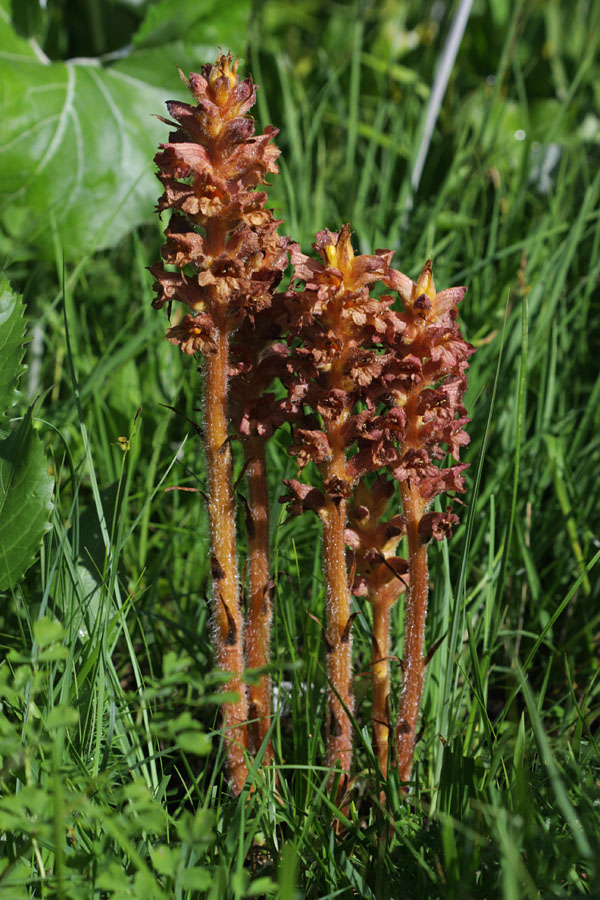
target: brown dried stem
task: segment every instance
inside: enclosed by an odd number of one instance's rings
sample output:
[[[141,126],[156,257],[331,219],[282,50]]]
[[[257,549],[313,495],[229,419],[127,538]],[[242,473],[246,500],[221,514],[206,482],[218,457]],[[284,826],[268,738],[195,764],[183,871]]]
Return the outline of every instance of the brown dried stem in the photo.
[[[324,568],[327,591],[327,628],[329,644],[327,658],[328,680],[328,731],[326,764],[332,767],[339,763],[343,772],[348,776],[351,768],[352,752],[352,726],[350,717],[354,711],[354,698],[352,690],[352,659],[351,602],[346,565],[345,540],[346,514],[346,501],[343,497],[336,500],[327,497],[322,511]],[[339,423],[330,423],[327,433],[332,447],[332,460],[322,466],[325,480],[332,478],[345,479],[345,454],[339,440]]]
[[[349,527],[346,532],[347,543],[352,548],[351,559],[355,573],[353,593],[358,596],[366,596],[371,604],[373,613],[372,652],[371,663],[373,686],[372,722],[375,750],[382,775],[387,777],[391,729],[389,702],[391,684],[390,667],[390,610],[406,589],[408,565],[406,561],[396,556],[396,549],[406,529],[404,517],[396,515],[383,522],[382,518],[393,496],[393,483],[379,476],[371,486],[363,479],[355,489],[349,515]]]
[[[245,506],[245,521],[248,545],[248,566],[249,600],[246,619],[246,662],[251,669],[267,668],[270,661],[270,638],[272,615],[269,535],[269,498],[266,453],[266,441],[283,418],[279,403],[267,389],[276,377],[284,374],[289,348],[277,340],[281,333],[280,319],[283,313],[280,295],[274,295],[271,305],[243,324],[236,334],[232,347],[232,371],[231,398],[232,421],[242,441],[245,459],[245,473],[249,499]],[[271,724],[271,678],[267,671],[249,686],[250,702],[250,736],[253,749],[258,751],[268,734]],[[262,758],[268,764],[274,757],[272,742],[269,738]]]

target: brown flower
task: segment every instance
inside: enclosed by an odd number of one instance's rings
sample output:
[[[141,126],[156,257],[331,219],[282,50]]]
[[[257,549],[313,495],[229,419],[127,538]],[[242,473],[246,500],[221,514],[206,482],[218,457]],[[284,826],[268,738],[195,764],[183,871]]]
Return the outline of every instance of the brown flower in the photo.
[[[287,264],[287,240],[276,233],[279,223],[265,207],[266,193],[253,190],[271,173],[278,171],[275,161],[280,152],[271,142],[278,130],[268,127],[263,135],[254,135],[254,121],[246,114],[255,101],[255,88],[250,78],[240,82],[237,75],[238,62],[229,55],[221,55],[215,64],[204,66],[201,73],[183,79],[195,98],[195,105],[174,101],[166,103],[172,120],[162,119],[174,129],[155,159],[164,191],[158,205],[159,211],[170,209],[175,211],[167,227],[163,257],[166,264],[191,271],[173,273],[160,264],[152,267],[157,295],[153,305],[158,308],[177,300],[223,323],[230,332],[238,328],[246,316],[252,317],[270,306],[272,297]],[[192,342],[189,324],[187,330],[176,327],[169,330],[169,340],[174,343],[180,339],[183,352],[204,351],[202,341]]]

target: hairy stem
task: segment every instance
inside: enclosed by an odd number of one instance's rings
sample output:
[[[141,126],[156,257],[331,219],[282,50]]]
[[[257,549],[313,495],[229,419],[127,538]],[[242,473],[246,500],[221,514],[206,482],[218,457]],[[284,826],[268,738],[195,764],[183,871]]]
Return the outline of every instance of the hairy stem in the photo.
[[[244,751],[247,746],[247,729],[248,709],[246,689],[242,679],[244,668],[243,643],[243,623],[239,601],[235,530],[235,507],[232,482],[232,456],[228,440],[227,393],[229,340],[226,318],[226,307],[221,305],[211,311],[215,325],[217,350],[206,358],[205,397],[205,441],[208,471],[209,497],[208,504],[210,524],[213,620],[213,640],[217,668],[232,676],[223,689],[236,693],[238,699],[222,704],[223,727],[228,769],[234,792],[240,794],[248,774]],[[222,251],[226,234],[220,224],[210,225],[207,237],[213,256]]]
[[[373,691],[372,720],[374,739],[374,745],[382,775],[386,778],[388,767],[389,743],[390,726],[388,701],[390,693],[390,665],[389,661],[390,651],[390,605],[384,589],[379,595],[372,597],[373,618],[372,667]]]
[[[246,520],[249,560],[249,581],[250,595],[245,637],[246,643],[246,661],[249,668],[263,668],[270,663],[270,636],[272,616],[272,608],[270,596],[269,521],[269,501],[264,437],[255,435],[244,440],[249,505]],[[249,686],[250,704],[250,730],[254,749],[258,750],[265,739],[271,723],[271,682],[269,674],[263,674],[257,683]],[[268,764],[273,758],[272,743],[269,738],[262,761]]]
[[[328,722],[327,765],[333,767],[339,762],[344,773],[350,774],[352,755],[352,724],[349,716],[354,710],[354,700],[352,692],[352,642],[350,612],[351,603],[347,571],[345,545],[346,510],[347,504],[345,499],[334,500],[328,497],[322,514],[324,543],[324,567],[327,590],[328,680]],[[333,452],[331,461],[324,466],[325,479],[345,476],[345,455],[339,432],[341,422],[329,428],[329,437]]]
[[[398,773],[401,781],[408,781],[411,775],[416,737],[416,732],[423,685],[425,668],[423,651],[428,592],[427,546],[419,540],[419,524],[426,506],[417,489],[403,482],[401,489],[404,513],[406,517],[409,555],[409,586],[406,599],[406,614],[404,648],[404,674],[396,732]]]

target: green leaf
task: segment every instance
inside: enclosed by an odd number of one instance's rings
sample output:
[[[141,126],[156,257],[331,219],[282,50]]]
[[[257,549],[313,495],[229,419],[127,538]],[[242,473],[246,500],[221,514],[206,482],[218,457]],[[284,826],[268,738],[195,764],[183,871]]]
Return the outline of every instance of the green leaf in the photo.
[[[35,45],[18,36],[11,24],[11,3],[6,0],[0,0],[0,60],[9,62],[18,59],[36,59],[39,52],[39,48]]]
[[[32,413],[30,409],[15,431],[0,443],[0,590],[12,587],[23,575],[35,559],[42,537],[49,527],[49,519],[52,508],[53,481],[47,470],[47,463],[43,448],[32,426]]]
[[[69,655],[69,651],[67,647],[60,644],[55,645],[47,648],[38,654],[38,663],[49,663],[67,659]]]
[[[204,732],[199,724],[193,720],[189,712],[183,712],[170,726],[171,733],[174,734],[178,747],[185,752],[200,755],[209,755],[211,748],[211,740]]]
[[[201,867],[192,867],[183,871],[179,880],[181,888],[193,890],[207,890],[211,885],[212,881],[210,871]]]
[[[53,252],[53,234],[47,218],[52,222],[61,244],[70,257],[117,243],[132,227],[150,217],[158,191],[152,160],[164,130],[151,114],[163,111],[163,92],[124,76],[116,69],[103,69],[98,66],[57,62],[45,65],[38,61],[11,60],[10,65],[0,54],[0,74],[3,84],[3,125],[0,143],[0,197],[6,206],[28,206],[33,216],[27,237],[36,241],[39,251],[49,259]]]
[[[165,895],[152,875],[147,869],[140,869],[136,874],[134,879],[135,897],[139,900],[166,900]]]
[[[250,884],[244,896],[249,897],[260,897],[266,894],[276,892],[278,889],[278,884],[269,877],[265,876],[254,880]]]
[[[122,866],[118,865],[113,862],[111,862],[100,871],[96,880],[97,887],[103,890],[118,891],[127,891],[131,885],[131,881],[123,870]]]
[[[55,641],[61,640],[64,635],[64,630],[61,624],[55,620],[51,620],[47,617],[43,617],[35,622],[33,627],[34,635],[36,641],[40,647],[45,647]]]
[[[179,849],[173,849],[164,844],[161,844],[154,848],[151,848],[151,855],[153,866],[160,875],[171,876],[175,874],[180,858],[181,854]]]
[[[249,3],[245,0],[231,0],[225,5],[219,0],[207,0],[200,4],[195,0],[180,0],[175,4],[170,0],[161,0],[150,7],[134,39],[134,45],[139,48],[160,47],[183,38],[187,44],[207,45],[215,47],[222,46],[223,50],[240,48],[245,45],[247,38],[247,25],[249,13]]]
[[[205,846],[214,842],[215,838],[215,816],[213,810],[202,809],[198,809],[193,816],[188,811],[184,811],[176,824],[179,837],[182,842],[194,846]]]
[[[16,245],[35,241],[37,253],[53,260],[56,237],[70,258],[116,244],[135,226],[152,218],[154,206],[161,189],[155,177],[153,159],[159,143],[167,139],[168,131],[154,116],[165,112],[164,99],[187,94],[177,75],[176,65],[190,68],[214,59],[220,45],[243,46],[247,37],[248,0],[236,0],[226,7],[189,0],[184,3],[158,3],[150,8],[131,55],[107,67],[95,59],[73,62],[50,62],[14,33],[7,14],[0,12],[0,79],[2,83],[2,123],[0,127],[0,201],[3,217]],[[155,43],[163,33],[173,42],[157,47]],[[14,213],[24,209],[30,213],[19,218]],[[214,7],[215,17],[208,20]]]
[[[206,756],[210,753],[212,745],[210,739],[206,734],[199,730],[187,731],[178,734],[176,739],[178,747],[186,753],[191,753],[202,756]]]
[[[11,407],[15,402],[17,395],[16,387],[18,379],[24,370],[22,363],[25,334],[24,305],[20,295],[13,291],[5,278],[0,278],[0,414]]]
[[[69,706],[60,705],[53,708],[49,713],[45,721],[46,727],[48,731],[63,727],[70,727],[76,724],[79,720],[79,716],[77,710]]]

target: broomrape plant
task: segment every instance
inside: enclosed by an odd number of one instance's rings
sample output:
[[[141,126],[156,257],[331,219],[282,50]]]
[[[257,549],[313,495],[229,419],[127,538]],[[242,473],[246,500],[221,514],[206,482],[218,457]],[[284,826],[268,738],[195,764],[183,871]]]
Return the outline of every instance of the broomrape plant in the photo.
[[[231,376],[231,342],[246,319],[250,329],[257,314],[271,303],[272,295],[287,264],[286,241],[277,234],[278,223],[265,207],[266,193],[254,190],[270,172],[277,172],[275,161],[280,152],[271,142],[278,130],[269,127],[263,135],[254,136],[254,121],[245,115],[255,102],[255,88],[250,78],[240,81],[231,55],[221,55],[215,65],[208,65],[185,81],[196,101],[196,106],[173,101],[166,105],[175,122],[163,120],[175,130],[155,158],[164,192],[158,203],[159,211],[172,210],[163,251],[164,261],[180,269],[174,274],[158,264],[151,268],[156,278],[156,309],[177,299],[190,307],[190,313],[167,331],[167,339],[189,354],[204,354],[204,430],[209,489],[208,500],[211,547],[213,638],[217,667],[232,676],[225,689],[236,693],[238,700],[223,705],[223,721],[229,773],[234,791],[240,793],[247,777],[248,700],[244,684],[244,625],[240,604],[235,531],[235,507],[229,434],[228,383]],[[257,623],[251,615],[250,635],[255,658],[268,659],[268,635],[262,634],[263,616]],[[193,268],[194,275],[184,273],[187,266]]]
[[[184,79],[196,103],[168,102],[172,133],[155,158],[164,190],[157,209],[171,211],[163,254],[165,264],[154,265],[156,309],[180,300],[190,311],[167,331],[167,339],[189,355],[203,354],[204,423],[211,550],[213,643],[217,667],[229,676],[225,689],[237,698],[223,703],[222,720],[228,771],[234,793],[240,793],[247,781],[249,754],[261,752],[263,764],[272,761],[269,651],[272,616],[269,550],[269,504],[265,444],[275,428],[287,422],[294,436],[289,447],[303,479],[287,479],[283,498],[293,516],[310,510],[321,519],[327,607],[324,629],[328,683],[327,767],[341,771],[337,801],[343,803],[351,783],[354,703],[352,679],[352,596],[366,598],[372,609],[372,718],[374,746],[382,776],[387,777],[392,760],[403,783],[410,780],[425,669],[424,640],[428,590],[427,544],[449,536],[458,518],[449,506],[444,512],[429,511],[434,498],[444,492],[464,492],[464,465],[458,462],[460,449],[468,443],[463,397],[471,346],[460,336],[456,310],[466,288],[456,288],[436,293],[429,261],[416,282],[391,267],[393,250],[355,256],[349,226],[317,233],[314,259],[277,231],[280,223],[266,207],[266,193],[256,189],[276,167],[275,127],[258,136],[248,112],[256,97],[251,77],[240,81],[231,53]],[[241,609],[235,526],[236,512],[230,438],[242,440],[249,501],[243,501],[248,542],[249,601],[245,621]],[[396,724],[390,721],[390,610],[402,595],[406,606],[402,687]],[[289,261],[294,270],[286,293],[275,292]],[[282,401],[267,389],[278,378],[287,390]],[[245,668],[259,669],[259,678],[245,688]],[[318,485],[304,479],[308,462],[319,477]],[[440,467],[449,452],[455,463]],[[397,553],[406,544],[407,559]]]

